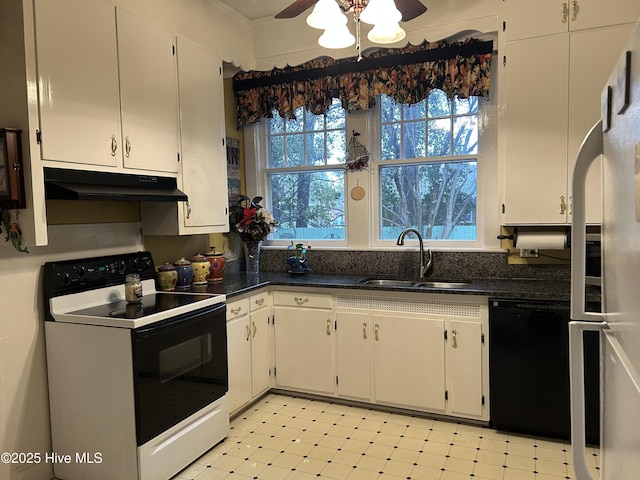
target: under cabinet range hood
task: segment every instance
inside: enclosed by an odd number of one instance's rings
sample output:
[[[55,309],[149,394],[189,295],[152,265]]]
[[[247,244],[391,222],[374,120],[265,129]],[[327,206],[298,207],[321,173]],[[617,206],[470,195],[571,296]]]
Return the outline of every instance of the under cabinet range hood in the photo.
[[[152,201],[188,201],[187,195],[178,189],[176,179],[172,177],[163,177],[155,175],[141,175],[52,168],[44,167],[45,194],[47,199],[80,200]]]

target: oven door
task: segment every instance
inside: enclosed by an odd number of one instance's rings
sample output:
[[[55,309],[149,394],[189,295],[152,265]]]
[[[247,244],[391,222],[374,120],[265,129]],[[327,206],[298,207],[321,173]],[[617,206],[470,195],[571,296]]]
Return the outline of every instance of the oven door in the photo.
[[[228,390],[226,323],[226,305],[222,305],[195,311],[132,331],[137,442],[140,446],[223,396]]]

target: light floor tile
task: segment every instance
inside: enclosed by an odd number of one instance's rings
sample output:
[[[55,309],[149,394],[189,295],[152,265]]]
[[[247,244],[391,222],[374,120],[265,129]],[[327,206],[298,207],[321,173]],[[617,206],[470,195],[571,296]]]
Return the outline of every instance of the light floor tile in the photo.
[[[347,480],[575,480],[570,446],[566,442],[508,434],[485,427],[387,412],[278,394],[269,394],[232,420],[230,433],[225,441],[217,445],[175,476],[172,480],[310,480],[314,479]],[[594,478],[598,477],[600,460],[598,448],[586,447],[587,463]]]

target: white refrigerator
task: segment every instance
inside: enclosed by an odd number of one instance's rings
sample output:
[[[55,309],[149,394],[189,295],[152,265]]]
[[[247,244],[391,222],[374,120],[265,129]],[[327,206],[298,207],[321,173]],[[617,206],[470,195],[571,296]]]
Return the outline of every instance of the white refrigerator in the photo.
[[[582,349],[582,338],[584,330],[599,330],[601,351],[601,414],[600,477],[605,480],[630,480],[640,478],[640,20],[628,41],[602,93],[602,119],[587,136],[578,155],[573,177],[572,254],[572,286],[570,340],[572,447],[577,480],[590,480],[584,449],[584,403]],[[603,201],[602,246],[602,313],[588,313],[584,307],[585,275],[585,181],[588,168],[602,154]]]

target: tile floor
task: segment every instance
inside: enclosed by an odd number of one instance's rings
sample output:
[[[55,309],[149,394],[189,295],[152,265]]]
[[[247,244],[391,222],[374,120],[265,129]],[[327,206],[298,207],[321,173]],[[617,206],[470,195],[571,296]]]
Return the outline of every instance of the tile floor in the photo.
[[[504,434],[488,428],[385,412],[283,395],[270,394],[231,421],[231,431],[226,440],[209,451],[176,476],[173,480],[309,480],[313,479],[348,480],[550,480],[574,479],[570,445],[561,442]],[[599,451],[588,447],[588,460],[593,478],[599,478]]]

